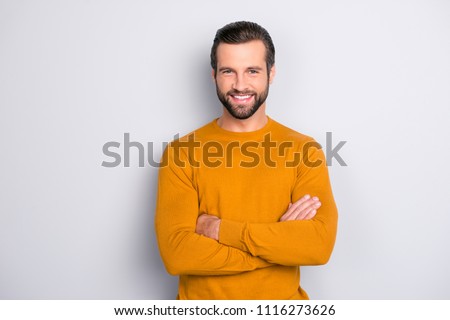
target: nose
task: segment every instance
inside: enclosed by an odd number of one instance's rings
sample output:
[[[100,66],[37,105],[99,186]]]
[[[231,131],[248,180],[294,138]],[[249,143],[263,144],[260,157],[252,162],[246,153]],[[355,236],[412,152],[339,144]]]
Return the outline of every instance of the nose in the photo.
[[[248,85],[247,80],[244,74],[237,74],[232,88],[238,91],[244,91],[248,89]]]

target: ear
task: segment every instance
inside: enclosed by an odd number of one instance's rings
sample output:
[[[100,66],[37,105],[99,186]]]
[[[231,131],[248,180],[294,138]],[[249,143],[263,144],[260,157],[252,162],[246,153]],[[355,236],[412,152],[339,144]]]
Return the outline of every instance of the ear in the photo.
[[[276,70],[275,65],[273,65],[270,70],[269,75],[269,84],[272,84],[273,81],[276,73]]]
[[[211,74],[213,82],[215,82],[216,78],[215,80],[216,77],[214,76],[216,76],[215,71],[216,70],[212,69]]]

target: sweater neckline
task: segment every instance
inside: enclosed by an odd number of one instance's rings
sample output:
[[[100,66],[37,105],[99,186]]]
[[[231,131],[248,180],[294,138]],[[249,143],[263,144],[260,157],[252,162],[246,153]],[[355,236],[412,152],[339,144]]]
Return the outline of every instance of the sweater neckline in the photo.
[[[254,131],[242,132],[231,131],[224,129],[223,128],[219,126],[217,122],[219,118],[217,118],[212,121],[212,125],[215,131],[216,131],[223,135],[231,137],[240,138],[257,138],[262,136],[270,131],[273,124],[274,120],[267,116],[268,121],[267,122],[263,127],[259,129]]]

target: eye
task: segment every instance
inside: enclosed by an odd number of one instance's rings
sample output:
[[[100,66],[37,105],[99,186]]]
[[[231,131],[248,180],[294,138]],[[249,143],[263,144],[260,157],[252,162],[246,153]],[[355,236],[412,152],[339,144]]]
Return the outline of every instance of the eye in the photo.
[[[249,72],[251,74],[257,74],[258,72],[258,70],[254,69],[250,69]]]
[[[230,74],[231,72],[231,70],[229,69],[224,69],[223,71],[222,69],[222,74]]]

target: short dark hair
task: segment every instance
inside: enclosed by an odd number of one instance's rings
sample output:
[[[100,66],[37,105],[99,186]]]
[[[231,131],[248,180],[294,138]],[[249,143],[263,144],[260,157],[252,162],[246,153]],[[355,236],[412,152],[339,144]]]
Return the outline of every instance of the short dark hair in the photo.
[[[256,23],[245,21],[239,21],[237,22],[229,23],[217,31],[213,43],[210,56],[211,60],[211,67],[217,72],[217,48],[220,43],[237,44],[245,43],[254,40],[260,40],[264,43],[266,50],[266,60],[267,72],[269,73],[271,68],[275,62],[275,48],[270,35],[265,29]]]

